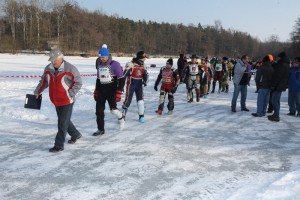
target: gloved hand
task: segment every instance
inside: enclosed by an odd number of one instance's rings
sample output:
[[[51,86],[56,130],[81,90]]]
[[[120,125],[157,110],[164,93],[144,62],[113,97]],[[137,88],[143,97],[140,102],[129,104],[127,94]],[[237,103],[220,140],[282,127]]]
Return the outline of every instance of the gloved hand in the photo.
[[[188,80],[186,76],[183,80],[183,82],[187,84],[188,82]]]
[[[157,85],[154,85],[154,90],[157,91],[158,91]]]
[[[172,89],[172,93],[174,94],[177,90],[178,85],[175,85]]]
[[[270,89],[272,90],[270,91],[272,91],[276,90],[275,89],[274,85],[273,87],[272,85]]]
[[[116,102],[120,102],[121,101],[121,97],[122,91],[121,90],[117,90],[116,95],[116,99],[115,100]]]
[[[99,94],[98,90],[94,90],[94,94],[93,92],[94,96],[94,100],[97,101],[99,96]]]
[[[143,83],[144,87],[148,86],[147,85],[147,84],[144,80]]]

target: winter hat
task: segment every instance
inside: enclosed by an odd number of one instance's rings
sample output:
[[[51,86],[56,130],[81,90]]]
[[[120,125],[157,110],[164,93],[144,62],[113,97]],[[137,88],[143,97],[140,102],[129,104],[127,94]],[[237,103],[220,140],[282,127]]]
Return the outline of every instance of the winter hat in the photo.
[[[107,44],[103,44],[102,47],[103,48],[108,48]]]
[[[293,63],[297,63],[300,64],[300,57],[296,57],[295,59],[294,57]]]
[[[267,55],[261,60],[264,62],[272,61],[270,59],[270,57],[271,56]]]
[[[106,48],[101,48],[98,53],[99,53],[99,57],[109,57],[110,53],[108,49]]]
[[[271,54],[266,55],[269,57],[270,62],[273,62],[274,60],[273,55]]]
[[[167,64],[171,64],[169,65],[173,66],[173,59],[171,58],[169,58],[166,63]]]
[[[63,55],[62,51],[57,48],[53,49],[52,49],[49,54],[49,58],[48,61],[52,61],[51,62],[56,60],[56,59],[64,57],[63,56]]]
[[[193,55],[189,58],[198,58],[200,57],[196,56],[196,54],[191,54]]]
[[[136,58],[139,59],[141,59],[148,58],[148,57],[144,51],[141,51],[137,52]]]
[[[280,52],[278,55],[279,58],[282,58],[287,56],[288,55],[284,52]]]

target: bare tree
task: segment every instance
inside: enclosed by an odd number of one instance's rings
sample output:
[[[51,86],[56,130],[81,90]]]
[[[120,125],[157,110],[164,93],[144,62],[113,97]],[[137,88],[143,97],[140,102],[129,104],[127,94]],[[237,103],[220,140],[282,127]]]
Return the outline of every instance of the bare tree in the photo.
[[[292,31],[290,35],[292,44],[291,51],[292,55],[295,56],[299,56],[300,54],[300,17],[296,20],[296,24],[294,26]]]
[[[44,0],[31,0],[31,4],[34,10],[36,20],[37,32],[37,44],[39,48],[40,45],[40,26],[41,16],[41,12],[42,12],[46,1]]]
[[[28,46],[27,37],[26,38],[27,34],[27,1],[25,0],[19,0],[21,1],[20,4],[20,12],[21,20],[23,28],[22,27],[23,31],[23,39],[25,47],[27,47]]]
[[[65,15],[66,7],[65,5],[72,2],[71,0],[53,0],[52,3],[53,12],[56,14],[57,28],[57,40],[60,41],[61,32],[61,28],[64,20]]]
[[[10,24],[11,33],[13,40],[14,43],[16,39],[16,26],[17,16],[18,8],[18,4],[16,0],[5,0],[3,10],[4,8],[4,12],[8,18],[9,26]]]

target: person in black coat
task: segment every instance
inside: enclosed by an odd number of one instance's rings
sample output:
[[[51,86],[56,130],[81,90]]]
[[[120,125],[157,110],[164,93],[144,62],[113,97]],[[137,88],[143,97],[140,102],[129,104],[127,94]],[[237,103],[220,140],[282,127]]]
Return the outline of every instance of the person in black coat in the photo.
[[[282,92],[284,91],[288,88],[288,84],[290,65],[290,60],[285,52],[282,52],[278,54],[278,62],[272,67],[274,67],[274,71],[272,77],[271,85],[272,95],[272,103],[274,110],[274,111],[273,115],[268,116],[268,120],[278,122],[280,121],[279,113],[280,107],[280,100]]]
[[[266,115],[266,112],[270,94],[271,88],[271,81],[273,72],[273,68],[271,63],[271,59],[269,55],[266,55],[263,59],[262,64],[259,68],[256,73],[255,81],[258,89],[257,104],[257,112],[251,114],[256,117],[261,117]]]

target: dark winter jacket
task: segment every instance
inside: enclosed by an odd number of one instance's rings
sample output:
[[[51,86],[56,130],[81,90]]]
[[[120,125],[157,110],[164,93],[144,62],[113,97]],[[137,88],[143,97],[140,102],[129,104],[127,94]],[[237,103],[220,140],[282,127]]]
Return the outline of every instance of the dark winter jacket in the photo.
[[[290,74],[289,78],[288,87],[289,91],[294,92],[300,92],[300,67],[292,67],[290,70]]]
[[[183,70],[185,66],[185,61],[183,53],[182,55],[181,53],[180,57],[177,62],[177,67],[179,70]]]
[[[264,62],[262,66],[257,70],[256,75],[255,81],[258,87],[258,88],[269,89],[271,88],[272,79],[273,71],[274,71],[272,65],[269,61],[265,62]]]
[[[284,91],[288,88],[288,84],[290,67],[290,61],[288,57],[283,57],[275,64],[273,65],[274,71],[272,77],[271,86],[272,90],[279,91]]]

